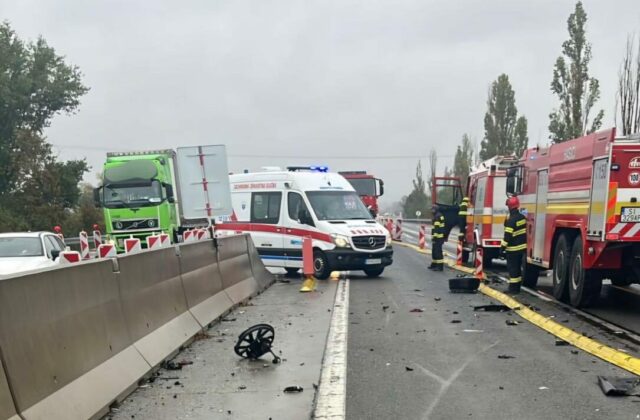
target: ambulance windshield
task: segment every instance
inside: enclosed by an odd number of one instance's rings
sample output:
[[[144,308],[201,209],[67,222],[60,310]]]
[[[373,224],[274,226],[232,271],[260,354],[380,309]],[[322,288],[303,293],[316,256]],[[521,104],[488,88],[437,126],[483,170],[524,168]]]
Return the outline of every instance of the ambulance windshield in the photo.
[[[371,215],[356,193],[352,191],[312,191],[307,193],[311,205],[318,219],[322,221],[331,220],[354,220],[371,219]]]

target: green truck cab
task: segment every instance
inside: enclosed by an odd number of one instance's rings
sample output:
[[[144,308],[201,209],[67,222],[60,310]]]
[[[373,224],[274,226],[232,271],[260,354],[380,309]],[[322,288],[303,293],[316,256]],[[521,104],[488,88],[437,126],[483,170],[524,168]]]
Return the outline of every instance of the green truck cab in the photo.
[[[94,202],[103,209],[107,236],[114,241],[119,252],[123,251],[125,238],[140,238],[144,248],[146,238],[152,234],[167,233],[173,243],[180,242],[182,232],[188,229],[206,227],[218,221],[226,221],[232,212],[226,152],[225,145],[179,147],[176,151],[170,149],[133,152],[109,152],[103,168],[102,186],[94,190]]]
[[[114,241],[119,251],[123,249],[124,239],[130,237],[139,238],[143,243],[148,235],[165,233],[170,235],[173,243],[177,242],[180,223],[179,205],[174,195],[174,188],[176,184],[176,154],[172,149],[140,152],[108,153],[103,169],[103,185],[94,191],[95,202],[103,208],[105,221],[106,233],[110,239]]]

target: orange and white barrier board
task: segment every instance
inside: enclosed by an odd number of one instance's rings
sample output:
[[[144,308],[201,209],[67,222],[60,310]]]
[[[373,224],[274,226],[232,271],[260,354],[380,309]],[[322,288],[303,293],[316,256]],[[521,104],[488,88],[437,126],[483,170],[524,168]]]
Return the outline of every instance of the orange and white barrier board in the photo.
[[[168,234],[162,233],[158,236],[160,237],[161,247],[166,247],[171,245],[171,242],[170,237]]]
[[[115,244],[109,243],[105,244],[102,244],[98,246],[96,258],[113,258],[117,257],[117,252]]]
[[[98,230],[93,230],[93,236],[94,248],[97,249],[102,243],[102,236],[100,231]]]
[[[140,238],[128,238],[124,240],[125,252],[127,254],[139,252],[142,250]]]
[[[395,232],[393,238],[397,241],[402,241],[403,230],[402,225],[402,219],[397,219],[395,226]]]
[[[423,224],[421,224],[419,230],[419,248],[421,249],[425,249],[426,245],[426,226]]]
[[[151,250],[154,249],[158,249],[162,247],[161,239],[159,235],[151,235],[146,238],[147,249]]]
[[[183,232],[183,241],[181,242],[186,243],[192,242],[196,239],[195,230],[187,230]]]
[[[483,263],[483,248],[482,248],[478,246],[476,249],[475,262],[475,277],[480,280],[484,280]]]
[[[456,265],[458,266],[462,266],[463,264],[463,245],[462,241],[458,241],[457,244],[457,252]]]

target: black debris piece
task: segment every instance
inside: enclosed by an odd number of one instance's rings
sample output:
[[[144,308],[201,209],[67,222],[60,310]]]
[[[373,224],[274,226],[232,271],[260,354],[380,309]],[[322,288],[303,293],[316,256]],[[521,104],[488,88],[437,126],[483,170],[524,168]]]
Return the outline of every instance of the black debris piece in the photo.
[[[461,323],[461,320],[460,320],[455,319],[450,322],[454,324]]]
[[[535,312],[539,312],[540,310],[540,308],[533,305],[526,305],[529,309]]]
[[[243,390],[247,388],[246,385],[240,385],[238,388],[241,390]]]
[[[631,378],[611,377],[598,376],[598,382],[604,394],[608,396],[640,396],[640,378],[636,377]]]
[[[174,385],[178,386],[182,385],[180,381],[176,381],[175,380]]]
[[[515,356],[503,354],[504,355],[498,355],[498,359],[514,359],[515,357]]]
[[[290,283],[291,281],[292,280],[281,278],[280,278],[276,280],[276,282],[281,283]]]
[[[193,363],[193,361],[182,360],[177,363],[181,366],[192,365]]]
[[[165,364],[165,368],[168,370],[180,370],[182,369],[182,365],[173,361],[170,361]]]
[[[233,322],[237,320],[237,318],[222,318],[221,321],[224,322]]]
[[[555,341],[555,345],[558,346],[568,346],[571,344],[566,341],[560,339],[556,339]]]
[[[579,351],[577,350],[571,350],[571,353],[575,355],[579,354]]]
[[[452,314],[459,314],[459,312],[457,311],[453,311]]]
[[[175,399],[177,399],[177,394],[174,394],[173,397]]]
[[[507,320],[505,321],[506,325],[510,326],[514,326],[519,325],[519,322],[515,320]]]
[[[412,368],[407,366],[405,367],[406,371],[410,371],[408,372],[414,371],[414,368]]]
[[[287,386],[283,391],[283,392],[288,393],[298,393],[303,392],[303,388],[299,386]]]
[[[422,290],[420,289],[413,289],[414,292],[419,292]]]
[[[414,308],[409,311],[409,312],[414,313],[420,313],[424,312],[424,310],[420,308]]]
[[[436,302],[441,301],[441,298],[439,297],[434,297],[434,299]]]
[[[474,311],[495,312],[506,312],[510,311],[510,308],[505,305],[489,304],[490,305],[486,305],[474,306]]]
[[[312,384],[314,389],[317,390],[318,389],[318,385],[314,383]]]
[[[383,311],[385,311],[390,307],[387,305],[383,305],[382,308]]]

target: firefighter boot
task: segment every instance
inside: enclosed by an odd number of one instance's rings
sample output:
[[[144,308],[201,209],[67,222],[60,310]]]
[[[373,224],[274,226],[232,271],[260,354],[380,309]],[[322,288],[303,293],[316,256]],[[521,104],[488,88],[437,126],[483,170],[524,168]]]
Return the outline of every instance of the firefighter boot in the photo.
[[[508,285],[507,294],[514,295],[515,295],[520,293],[521,286],[521,282],[510,282]]]
[[[443,271],[443,264],[441,263],[439,263],[434,265],[434,268],[431,269],[434,271],[441,271],[439,272]]]

